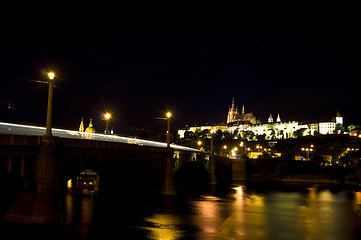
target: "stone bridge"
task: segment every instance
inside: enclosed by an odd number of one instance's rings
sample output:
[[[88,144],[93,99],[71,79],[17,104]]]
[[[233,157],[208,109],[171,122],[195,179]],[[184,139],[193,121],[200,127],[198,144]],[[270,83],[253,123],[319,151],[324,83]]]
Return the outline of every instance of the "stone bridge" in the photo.
[[[1,133],[0,138],[0,174],[8,176],[2,178],[2,185],[18,186],[19,192],[14,203],[6,214],[5,220],[9,221],[29,223],[49,223],[59,221],[59,200],[65,190],[67,181],[77,176],[84,170],[92,170],[97,173],[98,189],[128,192],[136,191],[142,189],[167,195],[175,194],[177,188],[185,188],[191,186],[199,186],[207,184],[226,183],[232,181],[232,161],[228,158],[208,154],[198,150],[174,145],[168,149],[164,143],[150,144],[143,140],[135,139],[129,139],[125,142],[108,141],[100,140],[93,137],[89,138],[46,137]]]

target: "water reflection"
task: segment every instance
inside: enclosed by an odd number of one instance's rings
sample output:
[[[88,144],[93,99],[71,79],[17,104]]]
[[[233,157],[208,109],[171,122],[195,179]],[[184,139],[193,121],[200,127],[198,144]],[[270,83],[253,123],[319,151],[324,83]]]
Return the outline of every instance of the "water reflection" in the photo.
[[[89,227],[93,220],[94,208],[94,201],[92,193],[85,189],[80,192],[68,192],[65,197],[65,211],[64,218],[65,226],[70,230],[68,231],[73,232],[82,239],[87,239],[89,235]]]
[[[296,185],[276,187],[269,186],[262,188],[244,185],[238,185],[221,192],[207,195],[167,197],[138,195],[137,197],[121,192],[94,195],[87,189],[67,193],[65,197],[64,222],[60,233],[52,230],[45,230],[42,239],[71,239],[105,239],[110,238],[151,239],[271,239],[283,240],[296,239],[305,240],[318,239],[349,240],[358,239],[361,234],[361,192],[357,190],[343,189],[336,189],[328,187],[316,186],[300,187]],[[3,234],[13,234],[15,239],[19,236],[30,236],[39,240],[39,227],[34,230],[30,227],[21,228],[17,225],[10,225]]]
[[[145,218],[144,220],[149,223],[151,223],[151,227],[140,227],[148,231],[146,235],[147,239],[162,239],[166,240],[179,239],[183,236],[183,231],[177,227],[181,222],[175,216],[166,214],[155,214],[151,217]]]
[[[184,199],[183,204],[188,205],[190,211],[181,214],[175,208],[173,215],[158,213],[144,220],[152,223],[153,228],[149,228],[149,239],[171,239],[167,238],[180,239],[191,237],[198,239],[316,239],[356,239],[360,231],[360,214],[361,192],[343,190],[334,192],[327,188],[321,188],[315,187],[290,190],[276,190],[256,191],[245,186],[238,186],[233,188],[231,193],[222,197],[206,196]],[[156,223],[160,224],[158,228]]]

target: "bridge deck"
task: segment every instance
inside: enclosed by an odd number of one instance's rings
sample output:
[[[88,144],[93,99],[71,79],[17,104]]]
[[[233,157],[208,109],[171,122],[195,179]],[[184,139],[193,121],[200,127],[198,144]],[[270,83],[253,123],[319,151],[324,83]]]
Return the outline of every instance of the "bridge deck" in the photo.
[[[134,138],[117,136],[113,135],[109,135],[93,133],[88,133],[70,130],[52,128],[52,134],[57,137],[63,138],[78,139],[84,139],[102,141],[123,143],[132,144],[143,146],[150,146],[155,147],[166,148],[167,144],[163,142],[159,142],[153,141]],[[44,127],[35,126],[0,122],[0,134],[24,135],[31,136],[42,136],[45,134],[46,128]],[[200,150],[192,148],[171,144],[171,148],[179,150],[197,152],[201,152]]]

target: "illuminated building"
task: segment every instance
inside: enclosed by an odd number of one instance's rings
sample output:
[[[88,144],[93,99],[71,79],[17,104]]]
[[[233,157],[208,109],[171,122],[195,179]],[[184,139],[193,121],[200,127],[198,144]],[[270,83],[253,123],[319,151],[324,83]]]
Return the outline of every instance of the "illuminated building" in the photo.
[[[343,118],[337,110],[336,118],[335,119],[335,123],[336,125],[339,124],[343,125]]]
[[[244,104],[242,107],[242,112],[238,114],[238,110],[234,103],[234,98],[232,101],[232,105],[229,109],[227,117],[227,124],[231,123],[240,122],[254,124],[259,123],[253,115],[253,113],[245,113]]]
[[[81,122],[79,128],[79,132],[84,132],[84,126],[83,119],[82,117]]]
[[[357,127],[351,130],[350,131],[350,136],[360,137],[361,139],[361,128],[359,127]]]
[[[92,133],[96,133],[96,131],[93,125],[92,120],[91,118],[90,121],[89,125],[85,130],[84,132],[84,122],[82,117],[81,122],[79,128],[79,132]]]
[[[96,132],[94,126],[93,128],[92,119],[90,119],[90,121],[89,125],[86,129],[85,132],[88,133],[95,133]]]
[[[189,127],[186,129],[184,129],[178,130],[178,134],[180,135],[180,138],[184,138],[185,137],[184,135],[186,131],[193,132],[200,131],[209,130],[209,132],[214,131],[212,132],[216,132],[219,130],[224,131],[228,131],[229,129],[230,128],[226,125],[228,124],[220,124],[216,125],[207,125],[197,126]]]
[[[336,127],[336,123],[334,122],[320,122],[319,125],[319,133],[322,134],[331,134],[335,133]]]
[[[213,130],[215,133],[217,130],[226,131],[233,133],[238,132],[243,137],[251,138],[249,132],[253,132],[254,138],[248,140],[254,140],[258,138],[258,136],[263,136],[265,140],[276,139],[281,139],[290,138],[302,135],[313,135],[317,133],[322,134],[334,134],[336,131],[336,124],[343,124],[343,119],[338,111],[333,121],[329,122],[316,122],[305,124],[303,124],[297,121],[282,122],[279,113],[275,123],[271,113],[269,117],[267,123],[262,124],[254,117],[253,113],[245,113],[244,104],[242,107],[242,112],[239,113],[233,99],[227,115],[227,124],[209,125],[195,126],[177,131],[181,138],[184,138],[185,131],[194,132],[200,132],[204,130]]]
[[[260,124],[249,126],[246,130],[246,131],[250,131],[254,133],[256,135],[264,135],[266,139],[278,139],[289,138],[294,137],[294,133],[296,130],[303,129],[308,129],[308,125],[301,125],[297,122],[295,121],[291,121],[293,122],[280,122],[272,123],[274,122],[264,124]]]
[[[319,132],[319,124],[317,123],[310,123],[308,124],[309,130],[309,135],[313,135],[316,133],[314,132]]]
[[[279,113],[277,116],[277,120],[275,121],[280,122],[281,122],[281,119]]]

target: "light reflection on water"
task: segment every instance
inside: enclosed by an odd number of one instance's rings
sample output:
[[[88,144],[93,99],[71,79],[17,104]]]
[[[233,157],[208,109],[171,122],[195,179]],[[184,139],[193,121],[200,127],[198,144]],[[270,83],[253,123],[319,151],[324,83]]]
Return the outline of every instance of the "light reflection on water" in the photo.
[[[361,219],[360,215],[361,193],[353,191],[345,191],[333,192],[329,189],[319,189],[315,187],[309,188],[305,191],[269,191],[263,192],[247,191],[247,187],[243,186],[233,187],[233,193],[223,197],[203,196],[196,198],[184,199],[191,211],[185,214],[176,211],[172,214],[166,213],[158,213],[144,219],[144,221],[152,223],[152,227],[147,228],[146,239],[181,239],[191,237],[197,239],[358,239],[360,232]]]
[[[128,239],[245,239],[310,240],[315,239],[349,240],[358,239],[361,235],[361,190],[339,189],[319,186],[305,187],[294,186],[280,187],[269,186],[264,188],[244,185],[239,185],[217,194],[168,197],[142,195],[130,196],[125,193],[94,194],[90,191],[80,192],[68,192],[65,197],[64,224],[60,227],[43,230],[39,227],[12,225],[8,225],[3,235],[11,234],[15,239],[19,237],[29,239]]]

